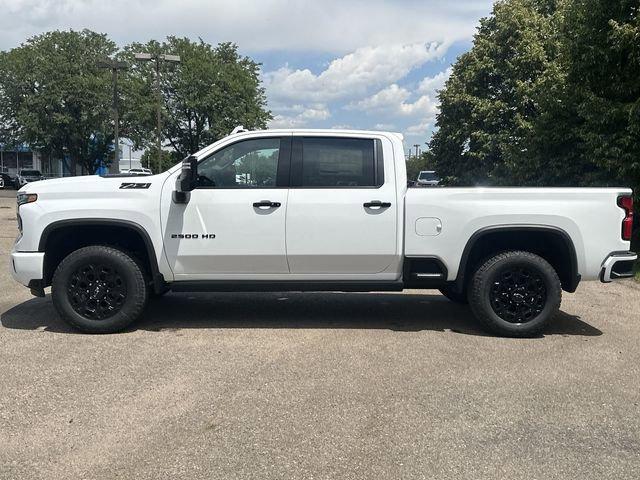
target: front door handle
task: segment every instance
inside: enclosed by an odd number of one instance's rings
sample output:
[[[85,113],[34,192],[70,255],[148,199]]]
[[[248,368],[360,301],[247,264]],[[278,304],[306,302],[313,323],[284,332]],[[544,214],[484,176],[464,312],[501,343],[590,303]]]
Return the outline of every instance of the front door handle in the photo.
[[[390,202],[382,202],[378,200],[372,200],[374,201],[367,202],[362,205],[366,208],[377,208],[379,209],[384,208],[388,208],[392,205],[391,204]]]
[[[267,208],[277,208],[281,206],[281,202],[274,202],[267,200],[261,200],[263,201],[255,202],[253,203],[253,207],[258,208],[264,209]]]

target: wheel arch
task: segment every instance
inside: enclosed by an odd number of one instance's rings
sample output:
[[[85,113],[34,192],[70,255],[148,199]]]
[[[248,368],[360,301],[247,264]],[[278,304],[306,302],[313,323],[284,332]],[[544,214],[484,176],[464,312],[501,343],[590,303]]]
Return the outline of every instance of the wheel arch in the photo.
[[[524,250],[539,255],[550,263],[559,275],[563,290],[574,293],[579,283],[580,277],[575,246],[569,234],[561,228],[549,225],[503,225],[486,227],[478,230],[471,235],[464,248],[455,282],[457,289],[464,291],[472,271],[487,256],[508,250]]]
[[[46,226],[41,235],[38,246],[38,251],[45,253],[43,276],[43,286],[50,285],[55,269],[64,256],[82,247],[94,244],[108,245],[125,249],[133,252],[146,270],[153,285],[154,291],[160,291],[164,286],[164,277],[159,271],[157,258],[154,246],[146,229],[139,224],[128,220],[103,218],[85,218],[83,219],[69,219],[56,221]],[[65,234],[70,234],[74,237],[70,239],[64,238]]]

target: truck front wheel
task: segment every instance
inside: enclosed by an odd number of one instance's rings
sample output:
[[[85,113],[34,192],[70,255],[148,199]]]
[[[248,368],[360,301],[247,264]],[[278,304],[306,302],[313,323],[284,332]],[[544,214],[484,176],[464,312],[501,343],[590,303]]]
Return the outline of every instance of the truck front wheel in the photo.
[[[62,318],[74,327],[88,333],[112,333],[122,330],[139,317],[147,304],[148,290],[143,271],[136,261],[123,251],[107,246],[88,246],[74,251],[61,261],[54,274],[52,282],[52,298],[54,306]]]
[[[526,337],[538,335],[559,310],[561,299],[561,285],[556,271],[546,260],[537,255],[523,251],[509,251],[496,255],[489,259],[477,269],[471,280],[468,297],[471,308],[475,315],[487,329],[500,335],[514,337]]]

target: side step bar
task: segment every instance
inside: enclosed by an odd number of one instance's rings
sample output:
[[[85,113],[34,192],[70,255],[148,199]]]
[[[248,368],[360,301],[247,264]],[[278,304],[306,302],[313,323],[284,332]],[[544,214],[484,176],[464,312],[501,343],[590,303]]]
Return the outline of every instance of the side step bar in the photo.
[[[177,281],[168,285],[171,290],[177,292],[278,292],[293,291],[297,292],[310,291],[366,292],[379,291],[403,291],[404,285],[402,281],[388,282],[338,281],[275,281],[207,280],[199,281]]]

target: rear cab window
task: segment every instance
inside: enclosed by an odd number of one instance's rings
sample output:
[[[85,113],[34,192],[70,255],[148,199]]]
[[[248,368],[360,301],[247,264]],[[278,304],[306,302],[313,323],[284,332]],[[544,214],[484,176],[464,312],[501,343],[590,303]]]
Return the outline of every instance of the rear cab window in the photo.
[[[381,140],[366,138],[331,137],[310,137],[293,137],[293,151],[291,171],[291,187],[298,188],[376,188],[384,184],[384,173]]]

